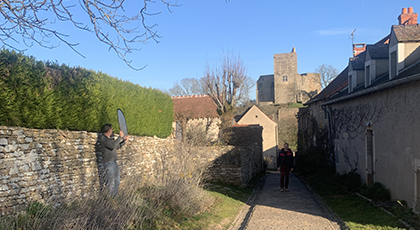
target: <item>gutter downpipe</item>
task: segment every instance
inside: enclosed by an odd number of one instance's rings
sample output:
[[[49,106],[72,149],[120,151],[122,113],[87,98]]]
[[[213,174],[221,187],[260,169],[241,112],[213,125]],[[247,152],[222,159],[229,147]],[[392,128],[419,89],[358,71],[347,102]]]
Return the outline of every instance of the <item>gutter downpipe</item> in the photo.
[[[327,105],[321,105],[322,110],[327,113],[328,121],[328,132],[329,150],[330,154],[332,154],[333,161],[333,165],[334,173],[336,172],[336,162],[334,150],[333,146],[331,124],[331,115],[329,111],[328,112],[328,108],[326,109],[325,107],[329,106]],[[327,99],[324,99],[324,103],[326,100]]]

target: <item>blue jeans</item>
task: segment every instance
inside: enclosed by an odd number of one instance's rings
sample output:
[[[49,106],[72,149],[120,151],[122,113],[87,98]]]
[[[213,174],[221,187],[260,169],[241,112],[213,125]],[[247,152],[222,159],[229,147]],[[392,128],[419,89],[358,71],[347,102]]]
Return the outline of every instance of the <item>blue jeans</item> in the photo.
[[[119,169],[118,165],[116,161],[108,161],[103,164],[104,166],[104,180],[105,187],[109,193],[113,198],[117,195],[120,182],[120,176]]]

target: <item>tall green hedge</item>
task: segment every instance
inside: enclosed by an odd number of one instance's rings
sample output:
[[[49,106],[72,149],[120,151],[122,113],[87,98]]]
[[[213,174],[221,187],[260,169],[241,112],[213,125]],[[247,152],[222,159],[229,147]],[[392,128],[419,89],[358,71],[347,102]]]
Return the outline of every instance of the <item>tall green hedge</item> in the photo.
[[[102,73],[78,67],[71,67],[50,62],[43,63],[32,57],[28,57],[13,51],[3,50],[0,53],[0,125],[11,126],[18,126],[32,128],[52,128],[72,130],[99,131],[101,126],[105,123],[110,123],[114,125],[116,131],[118,130],[117,109],[121,109],[125,113],[129,134],[133,135],[167,137],[171,134],[173,115],[173,103],[169,96],[156,89],[147,88],[114,78]]]

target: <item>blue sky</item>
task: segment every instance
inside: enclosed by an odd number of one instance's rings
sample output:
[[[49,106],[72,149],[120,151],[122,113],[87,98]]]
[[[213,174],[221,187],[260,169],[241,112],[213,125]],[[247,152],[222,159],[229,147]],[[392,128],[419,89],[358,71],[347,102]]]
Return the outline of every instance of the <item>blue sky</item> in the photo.
[[[141,50],[128,56],[135,68],[147,65],[145,69],[138,71],[131,69],[103,44],[96,40],[94,34],[58,24],[60,31],[70,35],[67,40],[79,43],[76,49],[86,57],[79,55],[63,44],[54,49],[45,49],[35,45],[27,49],[24,53],[43,61],[48,60],[71,66],[78,66],[106,73],[112,76],[146,87],[166,90],[173,87],[174,83],[184,78],[201,78],[206,64],[213,66],[217,64],[222,54],[228,50],[239,53],[244,62],[249,76],[256,81],[260,75],[273,74],[273,54],[290,52],[295,46],[298,56],[298,73],[314,72],[320,64],[330,64],[340,71],[347,65],[348,59],[352,54],[352,40],[350,34],[355,29],[354,42],[372,44],[389,34],[391,26],[398,24],[398,17],[404,7],[413,7],[415,13],[420,13],[420,1],[358,0],[349,1],[335,0],[320,1],[304,0],[287,1],[275,0],[231,0],[227,3],[223,0],[178,0],[179,7],[172,8],[172,12],[167,11],[158,0],[155,5],[157,11],[162,10],[161,14],[147,18],[149,24],[158,23],[157,30],[162,37],[157,45],[152,40],[146,45],[140,46]],[[250,97],[255,99],[255,90]]]

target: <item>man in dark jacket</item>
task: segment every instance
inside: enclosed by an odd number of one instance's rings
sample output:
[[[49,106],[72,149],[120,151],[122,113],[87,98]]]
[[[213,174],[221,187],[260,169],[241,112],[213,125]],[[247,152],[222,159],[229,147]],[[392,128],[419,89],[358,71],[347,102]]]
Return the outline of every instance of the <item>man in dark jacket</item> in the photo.
[[[284,147],[284,148],[279,151],[279,154],[277,158],[277,165],[278,169],[281,173],[281,180],[280,184],[281,190],[280,190],[282,193],[284,188],[288,193],[289,177],[290,172],[293,172],[294,162],[294,158],[293,153],[289,148],[289,144],[285,142]]]
[[[117,150],[124,146],[127,140],[128,140],[128,136],[124,137],[124,133],[120,130],[119,136],[115,139],[112,137],[113,131],[112,125],[106,123],[103,127],[103,135],[100,136],[100,140],[102,151],[103,162],[104,168],[104,174],[103,178],[104,180],[104,184],[106,188],[112,197],[116,196],[120,182],[120,177],[119,168],[117,162]]]

